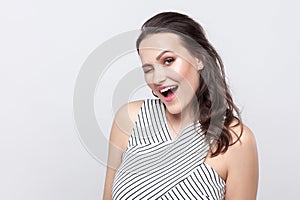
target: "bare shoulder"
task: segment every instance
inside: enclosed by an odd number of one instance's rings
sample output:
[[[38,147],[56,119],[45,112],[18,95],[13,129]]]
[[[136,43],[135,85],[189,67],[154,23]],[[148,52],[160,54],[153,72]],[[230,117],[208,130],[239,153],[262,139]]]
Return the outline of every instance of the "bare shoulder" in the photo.
[[[144,102],[144,100],[139,100],[135,101],[129,102],[125,104],[119,108],[115,115],[115,120],[124,120],[129,119],[131,122],[132,124],[136,119],[136,118],[141,107]]]
[[[250,128],[245,124],[239,123],[238,125],[236,120],[229,126],[229,131],[232,137],[231,144],[231,145],[228,150],[232,153],[239,153],[240,150],[256,150],[256,140],[254,134]]]
[[[228,149],[224,155],[225,157],[227,168],[226,194],[226,199],[256,199],[256,192],[257,194],[259,168],[258,165],[258,157],[256,141],[254,134],[248,126],[244,124],[240,124],[236,125],[236,122],[233,122],[233,126],[231,126],[230,131],[232,138],[232,145]],[[237,192],[236,188],[240,188]]]
[[[115,115],[110,134],[109,143],[109,153],[107,163],[107,167],[105,183],[104,190],[103,199],[112,199],[112,187],[115,174],[121,163],[122,159],[122,154],[126,149],[129,138],[139,111],[144,101],[140,100],[141,101],[135,101],[127,103],[119,108]]]
[[[250,128],[245,124],[239,123],[238,125],[237,122],[238,121],[234,121],[229,128],[229,131],[232,137],[231,144],[225,154],[225,159],[227,160],[228,166],[228,171],[233,170],[233,167],[234,168],[241,163],[245,163],[250,162],[254,164],[252,165],[257,165],[258,160],[256,140],[254,134]]]
[[[134,122],[135,122],[140,109],[144,101],[145,100],[136,100],[138,101],[133,101],[125,104],[119,108],[115,115],[110,135],[110,141],[124,150],[125,149],[132,130],[134,126]]]

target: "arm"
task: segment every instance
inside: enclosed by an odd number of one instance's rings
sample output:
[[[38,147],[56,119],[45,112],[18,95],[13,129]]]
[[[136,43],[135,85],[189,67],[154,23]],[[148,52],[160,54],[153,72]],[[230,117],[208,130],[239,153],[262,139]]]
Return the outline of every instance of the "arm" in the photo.
[[[227,172],[226,189],[225,200],[255,200],[256,198],[258,183],[258,160],[257,149],[255,139],[253,134],[247,126],[243,125],[243,132],[240,141],[229,147],[226,153]],[[240,126],[232,128],[236,133],[240,133]],[[234,134],[232,134],[235,140]]]
[[[140,108],[143,102],[144,101],[134,101],[136,102],[131,102],[121,107],[116,114],[111,129],[109,141],[110,141],[109,148],[109,152],[107,165],[106,176],[104,187],[103,199],[108,200],[112,199],[112,187],[115,174],[121,163],[121,158],[124,151],[126,150],[129,138],[138,114]]]

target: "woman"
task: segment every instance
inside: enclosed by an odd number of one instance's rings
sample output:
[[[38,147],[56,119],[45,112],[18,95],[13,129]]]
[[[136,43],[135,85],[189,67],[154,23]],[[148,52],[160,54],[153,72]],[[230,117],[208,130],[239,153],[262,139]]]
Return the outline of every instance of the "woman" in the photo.
[[[112,128],[110,138],[111,143],[104,192],[104,199],[210,199],[251,200],[256,199],[258,180],[258,160],[255,139],[250,129],[242,123],[239,112],[233,101],[225,80],[224,68],[221,58],[206,38],[202,27],[188,16],[173,12],[164,12],[156,15],[143,24],[141,33],[137,41],[137,50],[141,59],[145,80],[157,98],[131,102],[124,106],[117,112]],[[122,151],[116,151],[117,147]]]

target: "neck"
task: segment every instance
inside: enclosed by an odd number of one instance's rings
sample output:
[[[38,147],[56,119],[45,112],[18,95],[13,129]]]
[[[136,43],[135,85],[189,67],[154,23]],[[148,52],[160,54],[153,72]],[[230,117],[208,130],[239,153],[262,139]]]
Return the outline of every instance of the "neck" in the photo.
[[[175,129],[174,131],[178,132],[188,125],[192,123],[196,120],[196,118],[192,109],[192,107],[190,104],[189,107],[182,110],[182,112],[175,114],[171,114],[166,108],[166,117],[170,126],[171,126]]]

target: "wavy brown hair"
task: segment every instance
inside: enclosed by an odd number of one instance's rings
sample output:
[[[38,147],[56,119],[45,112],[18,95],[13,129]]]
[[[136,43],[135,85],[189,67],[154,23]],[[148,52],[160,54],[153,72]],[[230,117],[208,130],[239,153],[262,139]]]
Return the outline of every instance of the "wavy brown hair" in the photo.
[[[174,33],[180,36],[182,44],[191,54],[203,61],[204,67],[199,73],[200,83],[195,95],[197,99],[195,106],[195,110],[201,126],[201,130],[205,133],[211,145],[216,144],[216,148],[212,153],[213,156],[226,152],[229,146],[237,142],[242,135],[243,127],[239,135],[232,130],[231,128],[243,123],[242,122],[239,109],[234,103],[225,79],[224,66],[221,58],[205,36],[205,33],[201,25],[186,15],[175,12],[165,12],[155,15],[144,23],[141,29],[141,33],[137,40],[136,45],[137,50],[139,51],[139,46],[142,40],[149,35],[157,33]],[[232,137],[230,131],[236,135],[237,139],[231,143]],[[231,124],[235,121],[234,125]]]

